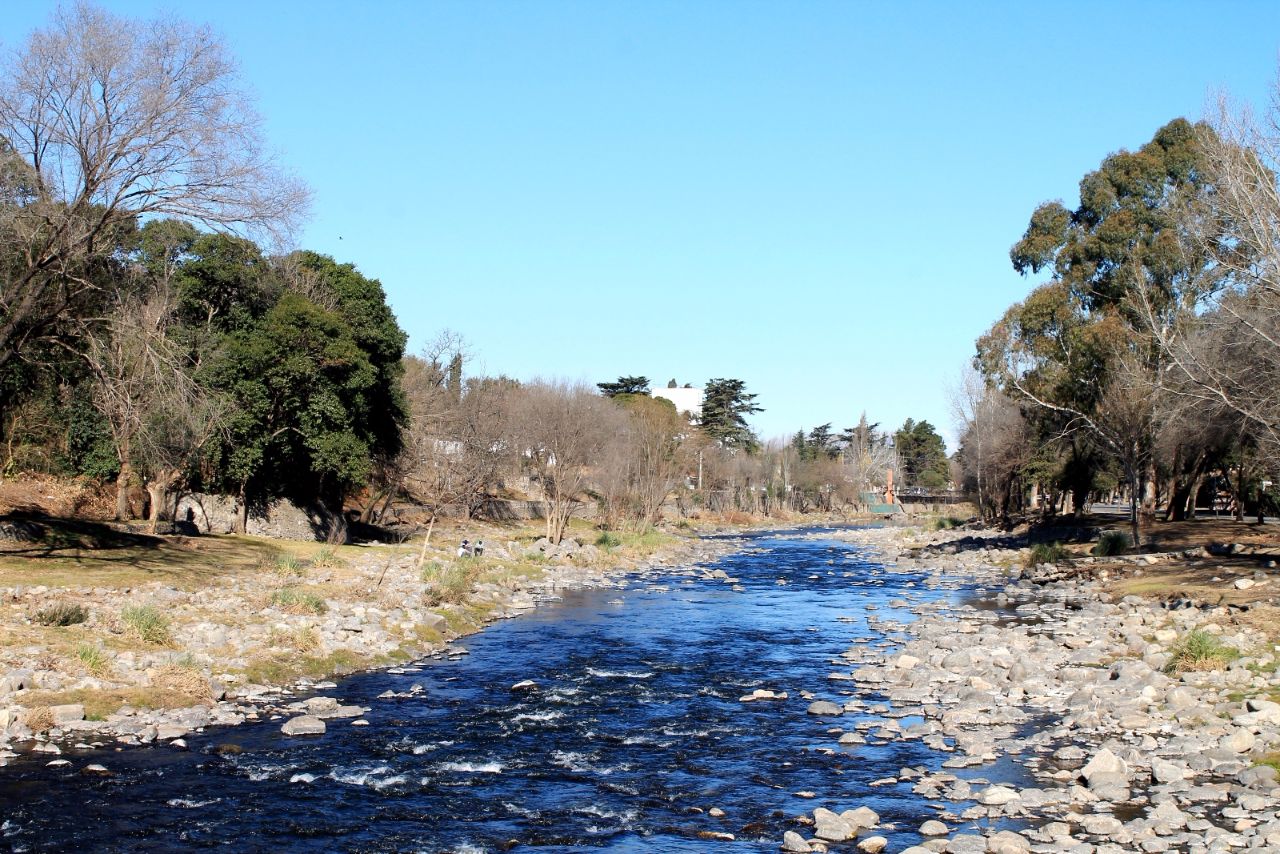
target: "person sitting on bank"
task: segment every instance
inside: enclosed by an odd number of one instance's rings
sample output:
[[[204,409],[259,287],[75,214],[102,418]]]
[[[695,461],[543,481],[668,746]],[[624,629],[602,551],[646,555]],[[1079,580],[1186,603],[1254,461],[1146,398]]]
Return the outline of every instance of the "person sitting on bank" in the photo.
[[[473,548],[473,555],[478,557],[483,555],[484,551],[484,545],[483,540],[477,540]]]
[[[471,547],[467,539],[463,539],[457,551],[457,555],[459,558],[471,555]]]

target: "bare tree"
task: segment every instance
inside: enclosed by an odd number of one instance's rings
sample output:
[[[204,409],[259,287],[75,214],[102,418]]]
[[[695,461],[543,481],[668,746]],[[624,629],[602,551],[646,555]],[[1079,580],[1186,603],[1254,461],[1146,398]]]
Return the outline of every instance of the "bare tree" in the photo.
[[[153,532],[169,505],[169,497],[195,458],[223,425],[224,408],[219,400],[197,384],[186,369],[184,355],[167,334],[173,317],[173,301],[169,289],[164,284],[141,295],[124,295],[119,298],[114,311],[97,326],[96,334],[91,336],[84,357],[93,373],[93,401],[109,425],[119,462],[115,518],[123,520],[132,516],[127,493],[133,485],[145,485],[150,496],[149,518]]]
[[[623,416],[617,407],[584,385],[553,382],[537,382],[521,389],[516,414],[515,434],[524,463],[540,486],[546,519],[546,537],[554,543],[561,542],[573,511],[580,504],[591,481],[591,468],[599,459],[611,435],[619,426]]]
[[[303,185],[283,174],[263,145],[259,119],[237,81],[234,67],[221,40],[208,29],[170,20],[135,22],[83,3],[56,11],[51,27],[33,33],[23,49],[9,57],[0,73],[0,130],[7,190],[0,199],[0,229],[18,257],[0,280],[0,367],[19,357],[26,346],[48,335],[97,286],[88,272],[91,260],[114,252],[118,231],[147,216],[174,216],[212,228],[281,235],[294,225],[307,205]]]

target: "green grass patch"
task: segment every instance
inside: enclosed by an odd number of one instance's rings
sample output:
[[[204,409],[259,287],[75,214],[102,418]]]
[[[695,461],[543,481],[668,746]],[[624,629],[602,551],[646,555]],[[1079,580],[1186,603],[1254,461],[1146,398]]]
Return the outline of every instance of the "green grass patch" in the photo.
[[[932,530],[948,530],[960,527],[965,524],[966,520],[958,517],[950,516],[943,516],[932,519]]]
[[[1216,636],[1201,630],[1194,630],[1178,640],[1170,650],[1172,658],[1165,668],[1166,672],[1173,673],[1187,671],[1219,669],[1240,656],[1239,650],[1225,644]]]
[[[1037,543],[1030,550],[1026,560],[1027,566],[1031,567],[1045,563],[1056,563],[1071,557],[1070,552],[1059,542],[1051,543]]]
[[[320,615],[327,612],[328,607],[323,598],[313,592],[292,586],[286,586],[274,592],[271,597],[270,604],[291,613]]]
[[[121,620],[128,629],[144,642],[162,646],[170,643],[169,622],[155,605],[142,605],[140,606],[126,606],[121,613]]]
[[[87,643],[82,643],[76,649],[75,656],[93,676],[101,676],[106,672],[109,666],[109,660],[106,653],[100,648]]]
[[[465,602],[471,590],[475,576],[481,568],[478,564],[466,566],[433,562],[423,568],[422,579],[427,586],[426,594],[430,604],[434,605],[443,603],[458,604]]]
[[[277,574],[287,578],[300,578],[306,575],[308,566],[306,562],[296,555],[288,554],[281,554],[275,558],[271,569]]]
[[[1130,548],[1131,542],[1129,537],[1126,533],[1119,531],[1107,531],[1102,534],[1092,551],[1092,555],[1103,557],[1113,556],[1122,554]]]
[[[37,610],[32,616],[32,621],[40,625],[55,627],[65,627],[86,622],[89,616],[88,609],[78,604],[60,602]]]

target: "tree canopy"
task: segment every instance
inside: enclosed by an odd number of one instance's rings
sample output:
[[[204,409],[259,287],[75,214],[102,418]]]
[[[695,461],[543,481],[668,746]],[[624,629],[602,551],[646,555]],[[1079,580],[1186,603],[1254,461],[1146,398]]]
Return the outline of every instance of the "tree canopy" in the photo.
[[[727,448],[740,448],[752,453],[759,445],[759,440],[746,422],[746,416],[764,410],[753,402],[758,395],[747,393],[744,381],[736,379],[710,379],[706,385],[699,424],[707,435]]]

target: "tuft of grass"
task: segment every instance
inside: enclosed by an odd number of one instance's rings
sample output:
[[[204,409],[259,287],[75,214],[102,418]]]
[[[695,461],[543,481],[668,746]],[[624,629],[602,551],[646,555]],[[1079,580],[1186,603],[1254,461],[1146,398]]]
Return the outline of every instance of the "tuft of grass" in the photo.
[[[298,557],[293,555],[285,555],[277,556],[271,569],[277,574],[289,578],[299,578],[306,575],[307,568],[307,564]]]
[[[144,642],[156,645],[167,645],[170,641],[169,622],[155,605],[142,605],[140,606],[126,606],[121,613],[121,619],[125,626]]]
[[[1217,636],[1201,630],[1194,630],[1180,639],[1170,650],[1172,656],[1165,668],[1166,672],[1173,673],[1185,671],[1208,670],[1218,669],[1240,656],[1240,651],[1223,643]]]
[[[86,622],[90,614],[82,605],[63,602],[59,602],[36,611],[32,616],[32,621],[43,626],[65,627]]]
[[[611,532],[606,530],[601,532],[595,541],[595,546],[608,549],[622,545],[622,540],[617,536]]]
[[[341,566],[346,562],[339,557],[337,549],[331,545],[325,545],[316,551],[311,560],[311,564],[316,567],[325,568],[331,568]]]
[[[324,600],[315,593],[292,586],[287,586],[273,592],[269,604],[291,613],[320,615],[327,612],[328,607]]]
[[[473,579],[472,567],[465,567],[451,564],[447,565],[434,562],[424,567],[422,578],[428,588],[426,592],[431,605],[444,603],[459,604],[465,602],[471,590]]]
[[[1056,563],[1069,557],[1071,553],[1059,542],[1051,543],[1038,543],[1031,548],[1026,561],[1027,566],[1034,566],[1044,563]]]
[[[321,641],[319,634],[313,627],[299,627],[291,631],[279,629],[273,627],[268,636],[268,642],[271,646],[304,654],[313,654],[320,649]]]
[[[87,643],[82,643],[76,648],[75,655],[92,676],[101,676],[108,670],[109,662],[106,653],[100,648]]]
[[[966,520],[958,517],[950,516],[936,517],[932,521],[932,526],[933,530],[950,530],[962,526]]]
[[[1129,536],[1123,532],[1117,531],[1108,531],[1103,533],[1092,551],[1092,555],[1105,557],[1122,554],[1130,548],[1131,542]]]

